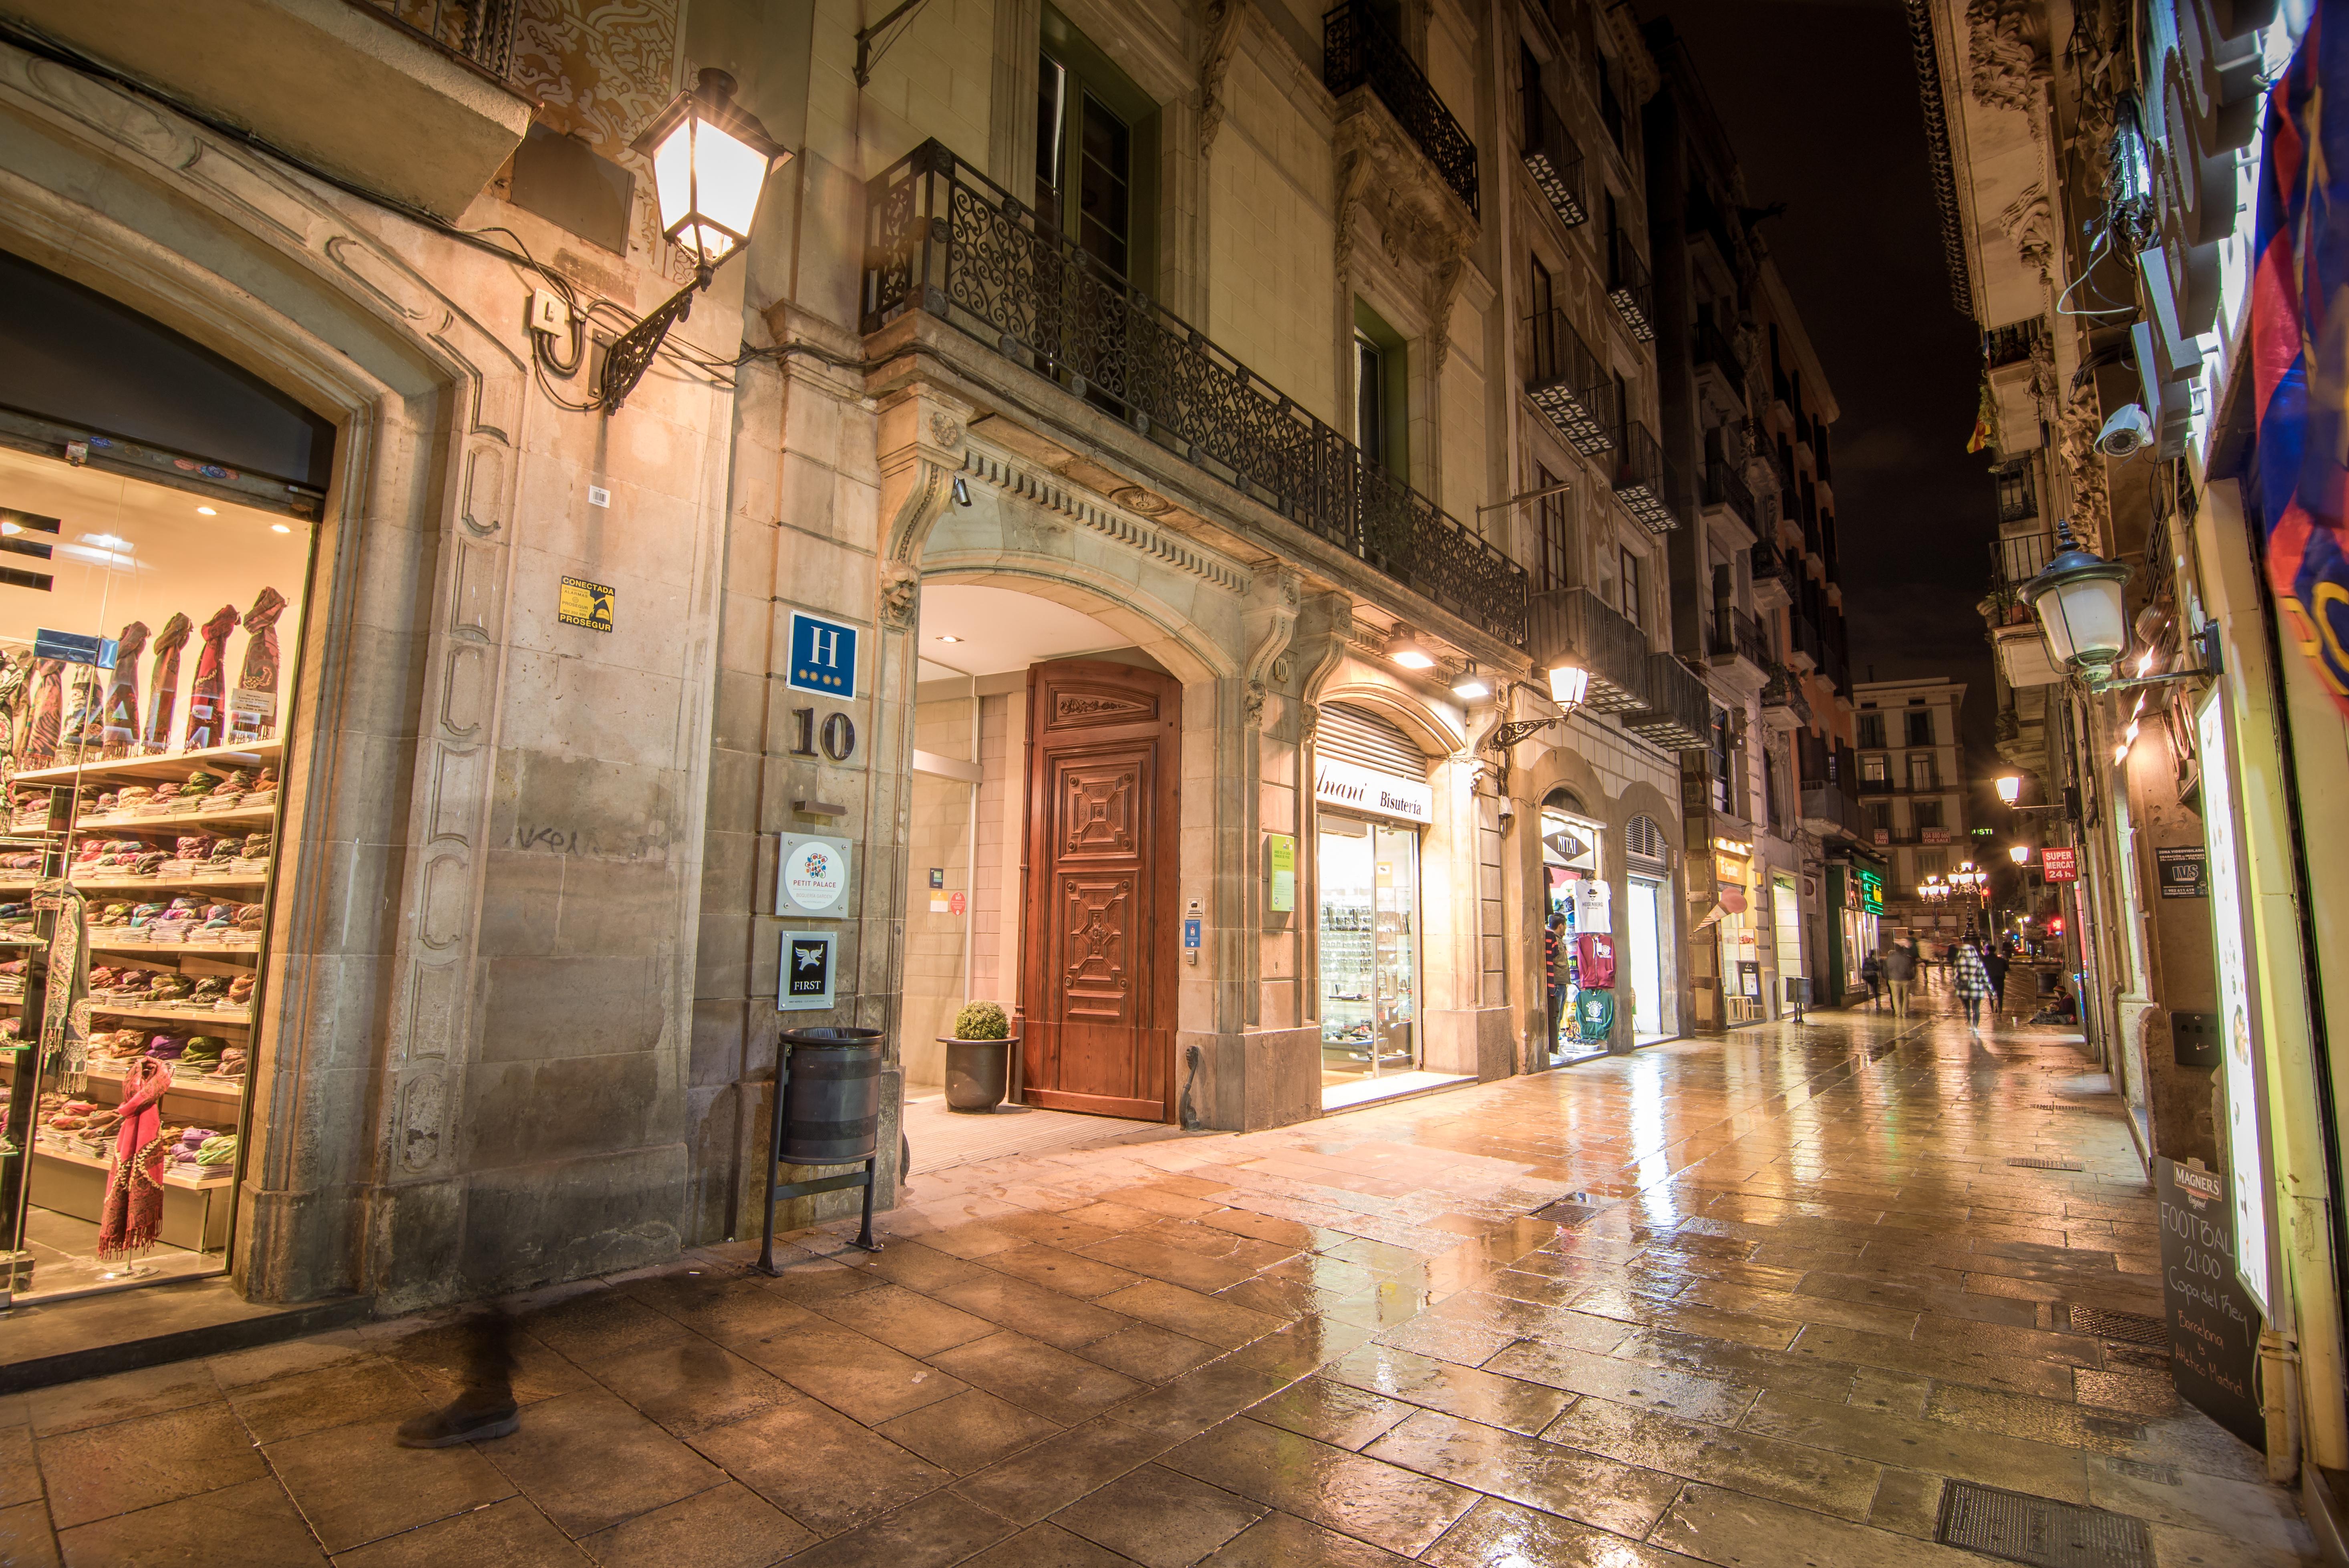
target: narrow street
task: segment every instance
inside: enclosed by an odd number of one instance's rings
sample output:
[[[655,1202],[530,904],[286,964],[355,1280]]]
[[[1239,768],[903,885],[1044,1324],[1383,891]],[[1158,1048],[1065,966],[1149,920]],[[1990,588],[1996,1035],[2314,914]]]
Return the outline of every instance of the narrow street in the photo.
[[[471,1330],[448,1319],[409,1320],[8,1399],[0,1562],[422,1564],[1041,1565],[1587,1564],[1883,1565],[1986,1561],[1933,1542],[1945,1487],[1962,1481],[2135,1516],[2162,1564],[2287,1564],[2314,1553],[2290,1493],[2264,1482],[2261,1459],[2171,1394],[2164,1353],[2138,1336],[2161,1309],[2153,1202],[2107,1082],[2058,1031],[1832,1012],[1251,1135],[1209,1134],[993,1160],[918,1176],[872,1258],[823,1232],[802,1233],[779,1280],[750,1272],[756,1242],[692,1252],[675,1266],[522,1298],[517,1434],[434,1452],[395,1447],[395,1424],[450,1395]]]

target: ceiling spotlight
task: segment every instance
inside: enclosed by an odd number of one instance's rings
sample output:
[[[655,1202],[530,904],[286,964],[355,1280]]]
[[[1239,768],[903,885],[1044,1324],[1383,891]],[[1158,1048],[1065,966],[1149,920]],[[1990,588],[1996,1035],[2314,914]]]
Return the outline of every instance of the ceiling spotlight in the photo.
[[[962,642],[964,639],[953,634],[942,634],[936,636],[935,640],[951,644]]]
[[[1433,667],[1437,661],[1434,655],[1407,628],[1398,624],[1386,649],[1387,655],[1392,663],[1405,669],[1419,671]]]
[[[1569,713],[1579,707],[1587,700],[1590,677],[1588,670],[1574,665],[1559,665],[1549,669],[1547,675],[1552,700]]]
[[[207,505],[196,507],[195,511],[199,515],[209,516],[218,516],[217,509]]]
[[[0,520],[0,535],[15,535],[23,532],[22,525],[11,520]]]
[[[1478,674],[1475,663],[1472,660],[1467,663],[1463,674],[1452,687],[1454,695],[1464,700],[1474,700],[1492,696],[1492,686]]]
[[[274,523],[271,525],[273,531],[281,534],[289,534],[292,531],[289,525],[282,523]]]

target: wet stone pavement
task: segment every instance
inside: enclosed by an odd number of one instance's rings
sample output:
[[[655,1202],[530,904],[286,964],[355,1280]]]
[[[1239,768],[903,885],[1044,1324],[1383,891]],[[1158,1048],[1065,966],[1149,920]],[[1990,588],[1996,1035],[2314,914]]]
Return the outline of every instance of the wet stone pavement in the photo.
[[[1828,1013],[1809,1027],[1765,1026],[1253,1135],[1208,1135],[999,1160],[916,1178],[871,1258],[823,1230],[799,1234],[782,1278],[750,1272],[755,1243],[702,1250],[671,1267],[519,1298],[521,1431],[444,1451],[394,1447],[397,1422],[450,1396],[470,1331],[439,1315],[0,1399],[0,1561],[12,1564],[660,1564],[667,1568],[883,1564],[889,1568],[1302,1568],[1392,1564],[1783,1568],[1987,1563],[1933,1540],[1944,1485],[1957,1480],[2115,1511],[2146,1521],[2160,1564],[2282,1564],[2314,1556],[2293,1504],[2250,1450],[2173,1398],[2162,1352],[2075,1330],[2072,1307],[2158,1315],[2154,1203],[2106,1082],[2057,1032]],[[2013,1166],[2030,1156],[2073,1161],[2077,1171]]]

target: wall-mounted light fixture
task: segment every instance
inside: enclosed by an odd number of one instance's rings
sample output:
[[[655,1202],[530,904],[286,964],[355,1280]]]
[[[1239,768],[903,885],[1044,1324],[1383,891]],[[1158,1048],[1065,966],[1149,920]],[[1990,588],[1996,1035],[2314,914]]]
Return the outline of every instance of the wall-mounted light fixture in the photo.
[[[1407,627],[1398,622],[1384,651],[1388,659],[1400,667],[1414,671],[1422,671],[1433,667],[1437,662],[1435,655]]]
[[[2059,521],[2056,554],[2021,591],[2021,597],[2038,620],[2050,655],[2057,665],[2070,671],[2091,692],[2097,693],[2218,675],[2221,668],[2217,624],[2209,622],[2188,639],[2199,645],[2200,666],[2158,676],[2142,676],[2150,661],[2140,661],[2140,679],[2117,679],[2115,673],[2127,647],[2131,629],[2125,604],[2125,585],[2134,571],[2127,562],[2105,560],[2078,543],[2065,519]]]
[[[689,255],[696,268],[694,280],[609,345],[596,382],[595,407],[616,412],[636,386],[672,327],[688,317],[694,294],[708,287],[716,268],[747,243],[769,175],[791,156],[755,117],[732,103],[736,81],[723,70],[705,67],[695,88],[678,95],[630,146],[653,164],[657,203],[665,238]]]

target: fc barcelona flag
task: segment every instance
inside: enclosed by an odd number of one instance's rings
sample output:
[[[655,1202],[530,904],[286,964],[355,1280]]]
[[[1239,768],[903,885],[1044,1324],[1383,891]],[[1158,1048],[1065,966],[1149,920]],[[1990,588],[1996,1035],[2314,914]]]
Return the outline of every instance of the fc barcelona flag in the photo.
[[[2264,564],[2284,617],[2283,632],[2298,642],[2344,715],[2349,716],[2349,0],[2318,0],[2311,24],[2267,106],[2255,240],[2252,346]]]

